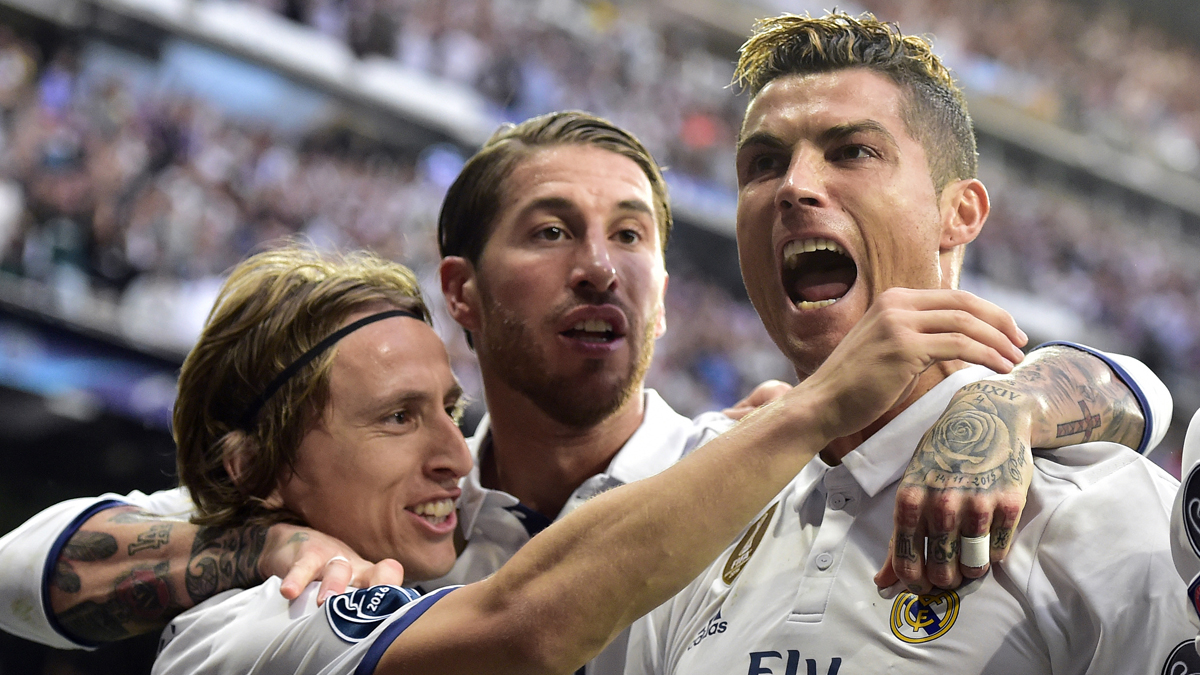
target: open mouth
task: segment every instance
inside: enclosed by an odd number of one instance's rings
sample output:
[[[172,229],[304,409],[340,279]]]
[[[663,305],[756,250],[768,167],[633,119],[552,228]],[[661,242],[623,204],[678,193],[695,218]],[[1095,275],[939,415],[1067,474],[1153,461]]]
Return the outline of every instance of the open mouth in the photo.
[[[412,507],[407,507],[407,510],[423,518],[433,525],[439,525],[445,522],[454,510],[454,500],[446,498],[422,503]]]
[[[560,333],[566,337],[592,343],[609,343],[620,337],[610,322],[602,319],[589,319],[576,322],[573,327]]]
[[[817,238],[789,242],[783,250],[783,283],[789,298],[800,309],[815,309],[831,305],[846,294],[855,283],[857,276],[857,266],[840,245],[828,239]]]

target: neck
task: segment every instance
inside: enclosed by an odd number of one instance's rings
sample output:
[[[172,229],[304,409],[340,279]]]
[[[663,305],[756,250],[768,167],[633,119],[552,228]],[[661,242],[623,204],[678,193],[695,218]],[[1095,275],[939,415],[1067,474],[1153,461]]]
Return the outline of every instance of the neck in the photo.
[[[962,361],[948,361],[937,363],[921,374],[916,387],[910,395],[875,421],[857,433],[835,439],[820,454],[823,461],[830,465],[838,465],[845,456],[855,449],[898,416],[902,412],[954,372],[965,368],[969,365]],[[914,449],[898,449],[896,450],[908,452]]]
[[[514,496],[524,505],[552,519],[556,518],[573,492],[587,479],[604,471],[621,448],[641,424],[644,413],[644,398],[640,389],[616,411],[593,426],[582,428],[567,426],[553,419],[523,395],[499,383],[494,385],[485,379],[484,388],[490,418],[491,452],[479,458],[481,483],[486,488],[501,490]]]

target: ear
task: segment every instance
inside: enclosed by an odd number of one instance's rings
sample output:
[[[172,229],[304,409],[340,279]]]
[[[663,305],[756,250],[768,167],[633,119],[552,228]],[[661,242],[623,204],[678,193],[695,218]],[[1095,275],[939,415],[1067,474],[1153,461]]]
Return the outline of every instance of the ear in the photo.
[[[943,227],[941,246],[943,252],[966,244],[974,240],[979,234],[990,211],[990,202],[985,186],[977,178],[951,182],[943,190],[940,203]]]
[[[255,441],[242,431],[234,431],[226,435],[222,442],[222,462],[225,469],[235,486],[245,495],[243,487],[251,457],[255,450]],[[282,508],[284,501],[281,494],[281,489],[277,486],[262,502],[267,508],[276,509]]]
[[[481,306],[474,266],[465,258],[457,256],[449,256],[442,259],[438,269],[441,286],[448,312],[455,321],[467,331],[476,332],[480,329],[480,310]]]
[[[978,179],[951,182],[943,190],[939,203],[942,220],[942,233],[940,243],[940,261],[942,284],[944,288],[957,288],[965,254],[965,245],[975,239],[979,234],[990,210],[990,202],[986,189]]]
[[[658,308],[658,314],[655,327],[655,339],[661,338],[665,333],[667,329],[665,306],[665,297],[669,281],[669,274],[664,272],[664,276],[662,293],[659,299]]]

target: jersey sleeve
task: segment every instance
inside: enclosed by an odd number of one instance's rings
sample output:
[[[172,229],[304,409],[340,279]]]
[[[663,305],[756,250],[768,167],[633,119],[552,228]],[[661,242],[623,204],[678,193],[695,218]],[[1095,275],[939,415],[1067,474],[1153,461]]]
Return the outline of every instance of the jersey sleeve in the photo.
[[[67,636],[55,620],[50,609],[48,586],[61,550],[83,523],[102,510],[130,504],[158,514],[189,516],[194,508],[185,490],[175,489],[147,495],[136,491],[127,495],[106,494],[99,497],[68,500],[45,509],[0,539],[0,625],[0,629],[22,638],[60,649],[92,649],[98,645],[79,642]]]
[[[1141,406],[1145,423],[1145,427],[1142,439],[1136,451],[1144,455],[1157,446],[1165,436],[1170,426],[1173,409],[1173,399],[1166,385],[1146,366],[1135,358],[1119,354],[1103,352],[1081,344],[1064,341],[1043,343],[1036,348],[1052,346],[1067,346],[1087,352],[1103,360],[1132,392]]]
[[[252,675],[370,675],[391,643],[432,605],[459,586],[447,587],[423,596],[413,590],[392,586],[377,586],[333,596],[320,608],[314,602],[319,584],[313,582],[300,597],[290,603],[279,594],[280,578],[274,577],[258,587],[243,591],[230,591],[214,597],[177,617],[163,632],[153,675],[199,675],[225,673],[245,673]]]

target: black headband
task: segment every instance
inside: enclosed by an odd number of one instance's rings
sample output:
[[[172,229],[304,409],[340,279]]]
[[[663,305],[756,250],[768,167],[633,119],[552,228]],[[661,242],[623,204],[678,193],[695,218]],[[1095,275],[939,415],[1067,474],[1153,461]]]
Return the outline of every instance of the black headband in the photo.
[[[302,368],[320,355],[345,336],[369,324],[392,317],[404,316],[424,321],[424,317],[414,311],[397,309],[382,312],[367,316],[338,330],[313,347],[276,375],[260,395],[253,400],[240,420],[239,428],[245,431],[249,431],[259,411],[268,400]]]

